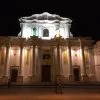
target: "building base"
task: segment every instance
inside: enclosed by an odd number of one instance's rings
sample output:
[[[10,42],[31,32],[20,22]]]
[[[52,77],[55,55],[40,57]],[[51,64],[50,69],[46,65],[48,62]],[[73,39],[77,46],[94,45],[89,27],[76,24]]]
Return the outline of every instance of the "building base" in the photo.
[[[64,76],[60,75],[56,75],[56,84],[63,84],[64,80]]]
[[[89,77],[86,75],[82,75],[81,77],[81,81],[89,81]]]
[[[68,81],[73,81],[73,75],[68,75]]]
[[[17,84],[23,84],[23,76],[18,76],[17,79]]]
[[[8,84],[8,78],[9,80],[8,76],[2,76],[1,81],[2,84]]]
[[[92,75],[89,75],[89,81],[96,81],[95,75],[94,74],[90,74]]]
[[[29,84],[32,84],[37,83],[37,79],[38,80],[36,76],[29,76]]]

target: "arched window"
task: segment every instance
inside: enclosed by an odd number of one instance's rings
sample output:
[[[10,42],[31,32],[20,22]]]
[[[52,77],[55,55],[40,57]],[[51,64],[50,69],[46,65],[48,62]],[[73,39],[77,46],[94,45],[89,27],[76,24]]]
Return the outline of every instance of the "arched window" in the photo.
[[[33,31],[33,36],[36,35],[36,28],[34,26]]]
[[[49,30],[48,29],[44,29],[43,32],[43,37],[49,37]]]

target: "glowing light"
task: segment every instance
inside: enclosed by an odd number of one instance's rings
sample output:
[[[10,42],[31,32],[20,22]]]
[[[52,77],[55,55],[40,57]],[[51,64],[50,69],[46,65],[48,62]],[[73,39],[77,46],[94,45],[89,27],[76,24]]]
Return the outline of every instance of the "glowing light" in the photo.
[[[67,51],[65,50],[63,54],[64,63],[67,64]]]
[[[70,30],[69,23],[73,22],[72,21],[72,20],[68,18],[61,17],[58,15],[54,14],[50,14],[47,12],[45,12],[41,14],[35,14],[31,16],[27,17],[23,17],[18,20],[21,22],[23,22],[24,21],[22,29],[22,37],[26,38],[27,39],[34,35],[39,37],[40,38],[50,40],[50,39],[56,37],[54,36],[58,37],[67,38],[69,37],[69,30],[70,32],[69,28]],[[47,36],[43,36],[43,31],[44,29],[48,29],[49,31],[49,36],[45,37]],[[19,33],[19,36],[21,36],[21,33]]]
[[[31,36],[32,36],[32,32],[31,28],[26,26],[26,27],[23,28],[23,37],[28,38]]]
[[[57,30],[57,32],[55,36],[56,37],[60,37],[61,36],[59,30]]]

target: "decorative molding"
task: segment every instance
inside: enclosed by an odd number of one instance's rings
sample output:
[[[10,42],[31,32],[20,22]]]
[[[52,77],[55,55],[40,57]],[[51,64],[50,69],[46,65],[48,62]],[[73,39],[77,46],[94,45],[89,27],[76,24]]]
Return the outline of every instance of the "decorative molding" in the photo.
[[[49,20],[49,23],[61,23],[59,22],[64,23],[71,23],[72,21],[72,20],[68,18],[60,17],[60,16],[55,14],[51,14],[47,12],[46,12],[39,14],[35,14],[31,16],[27,17],[22,17],[18,20],[23,23],[25,22],[26,23],[48,23]]]

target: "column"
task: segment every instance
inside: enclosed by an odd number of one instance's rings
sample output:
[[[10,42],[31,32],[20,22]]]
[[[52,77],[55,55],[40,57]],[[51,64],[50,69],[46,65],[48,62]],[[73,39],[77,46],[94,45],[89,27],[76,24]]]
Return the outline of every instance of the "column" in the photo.
[[[2,64],[1,60],[2,48],[0,45],[0,66]],[[1,78],[3,70],[0,68],[0,80],[1,80]],[[0,82],[1,82],[1,81],[0,81]]]
[[[62,64],[62,47],[60,47],[60,74],[63,75],[63,71]]]
[[[36,76],[36,71],[35,60],[36,62],[35,57],[36,59],[35,54],[35,45],[33,45],[33,49],[32,54],[33,57],[32,58],[33,61],[32,66],[32,75],[33,77]]]
[[[72,81],[73,80],[72,69],[72,65],[71,52],[71,45],[69,40],[68,43],[68,80]]]
[[[37,76],[37,81],[39,81],[40,83],[41,79],[41,50],[42,50],[41,46],[36,47],[38,48],[38,52],[37,63],[36,61],[37,65],[37,73],[35,74],[37,74],[36,78]]]
[[[60,48],[58,44],[57,46],[57,75],[61,75],[60,70]]]
[[[36,61],[35,52],[36,54],[35,50],[36,52],[35,47],[37,46],[33,45],[32,52],[32,61],[31,59],[32,63],[32,64],[31,68],[32,66],[31,70],[32,74],[31,75],[33,76],[29,76],[30,78],[30,83],[32,84],[36,82],[37,81],[36,74]]]
[[[63,61],[62,55],[62,51],[63,47],[61,45],[60,50],[60,73],[62,80],[62,82],[65,82],[65,79],[64,72],[63,64],[62,59]]]
[[[20,24],[21,30],[21,38],[23,34],[23,23]]]
[[[56,73],[57,71],[56,76],[56,83],[59,84],[59,81],[63,81],[63,79],[61,78],[63,78],[61,74],[61,65],[60,52],[61,54],[60,49],[61,49],[58,43],[57,48],[57,64]]]
[[[34,56],[36,57],[34,57],[35,61],[34,68],[35,66],[34,71],[35,69],[35,73],[36,81],[38,77],[39,79],[38,73],[38,69],[40,64],[39,59],[39,47],[37,46],[35,46]]]
[[[55,74],[56,66],[55,60],[56,62],[55,57],[55,47],[51,47],[51,52],[52,56],[51,60],[52,58],[52,62],[51,73],[51,81],[54,82],[55,82],[55,78],[56,72]]]
[[[81,80],[83,81],[88,80],[88,77],[86,73],[86,69],[85,62],[84,51],[84,47],[82,41],[80,39],[80,48],[81,60]]]
[[[89,49],[88,51],[89,63],[89,80],[91,81],[95,81],[95,71],[94,58],[92,50]]]
[[[8,83],[8,78],[9,66],[9,53],[10,49],[9,51],[10,46],[8,44],[6,47],[6,55],[5,62],[4,75],[2,78],[2,82],[4,83]]]
[[[10,47],[8,44],[6,47],[6,56],[5,63],[5,67],[4,72],[5,70],[4,75],[4,76],[8,76],[8,72],[9,62],[9,53],[10,49],[9,51]]]
[[[23,64],[23,46],[20,46],[20,67],[19,72],[19,76],[22,76],[22,72]]]
[[[23,46],[21,44],[20,49],[20,64],[18,72],[20,72],[18,74],[17,83],[22,84],[23,82],[23,71],[22,73],[23,69],[22,71],[23,67]]]
[[[54,81],[56,81],[57,77],[56,77],[58,73],[57,71],[58,67],[57,54],[57,47],[55,46],[53,51],[53,55],[55,56],[52,57],[53,63],[54,75]]]

